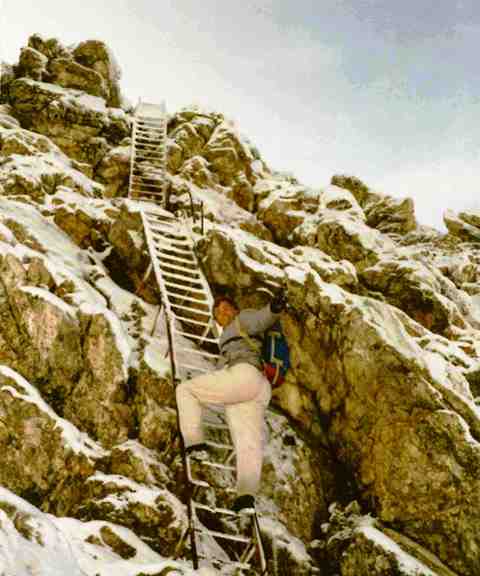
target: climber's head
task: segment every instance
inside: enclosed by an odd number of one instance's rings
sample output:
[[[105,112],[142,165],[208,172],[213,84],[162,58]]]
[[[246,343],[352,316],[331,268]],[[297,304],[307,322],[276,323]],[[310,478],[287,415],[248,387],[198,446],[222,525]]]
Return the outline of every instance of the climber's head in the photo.
[[[224,327],[230,324],[234,319],[239,312],[239,310],[231,298],[225,295],[220,295],[215,298],[214,306],[213,310],[215,319],[220,326]]]

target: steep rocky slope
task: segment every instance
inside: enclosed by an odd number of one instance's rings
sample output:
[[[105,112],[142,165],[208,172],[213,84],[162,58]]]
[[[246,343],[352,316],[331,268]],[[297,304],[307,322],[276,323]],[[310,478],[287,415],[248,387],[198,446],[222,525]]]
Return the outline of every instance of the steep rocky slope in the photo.
[[[378,194],[354,177],[334,176],[330,185],[314,190],[268,167],[255,147],[220,113],[190,108],[171,115],[168,127],[169,198],[173,209],[189,205],[191,193],[205,204],[205,235],[196,235],[203,265],[213,290],[228,290],[242,305],[257,306],[266,302],[261,287],[283,286],[289,305],[281,320],[291,348],[293,366],[284,385],[276,391],[267,423],[269,435],[259,507],[268,551],[276,555],[281,574],[362,575],[474,575],[480,573],[480,409],[475,401],[480,395],[480,213],[445,214],[447,235],[416,223],[413,202]],[[158,292],[152,276],[144,277],[149,263],[137,205],[126,198],[129,171],[131,111],[120,94],[118,67],[108,48],[96,40],[65,48],[56,40],[32,36],[14,66],[2,66],[0,118],[0,442],[4,462],[0,469],[0,572],[6,576],[74,574],[94,575],[191,574],[188,546],[178,550],[177,543],[187,523],[184,480],[180,463],[173,392],[168,377],[169,365]]]

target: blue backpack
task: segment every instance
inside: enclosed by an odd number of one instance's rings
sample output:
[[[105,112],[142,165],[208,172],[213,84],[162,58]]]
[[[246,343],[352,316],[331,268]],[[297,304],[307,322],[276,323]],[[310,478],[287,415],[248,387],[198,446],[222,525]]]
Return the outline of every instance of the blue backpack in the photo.
[[[264,373],[273,386],[277,386],[281,385],[290,366],[289,347],[286,339],[282,331],[280,321],[276,321],[265,333],[264,336],[262,352],[262,357],[264,365]]]

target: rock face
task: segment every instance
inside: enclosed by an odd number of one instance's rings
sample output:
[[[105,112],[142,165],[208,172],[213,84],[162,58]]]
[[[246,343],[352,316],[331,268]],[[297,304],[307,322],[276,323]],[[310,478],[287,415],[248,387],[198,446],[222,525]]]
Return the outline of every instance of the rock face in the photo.
[[[243,307],[259,307],[269,301],[265,290],[283,290],[289,304],[280,321],[289,342],[292,366],[284,384],[275,391],[267,420],[268,438],[258,509],[266,550],[290,575],[472,575],[480,572],[480,216],[474,211],[445,214],[447,235],[417,224],[412,200],[381,195],[353,176],[336,175],[325,188],[309,189],[290,176],[270,170],[250,141],[222,114],[190,107],[171,115],[168,125],[168,183],[172,210],[189,208],[191,198],[203,204],[205,234],[194,224],[199,260],[214,291],[225,290]],[[131,113],[120,95],[118,66],[108,48],[99,41],[85,41],[73,47],[32,35],[13,66],[2,65],[0,116],[0,357],[0,539],[0,566],[9,574],[24,574],[33,559],[55,557],[60,571],[80,576],[85,565],[89,574],[194,574],[187,564],[189,545],[178,547],[188,522],[164,316],[154,276],[146,274],[149,263],[138,206],[126,198],[129,174]],[[217,506],[229,506],[232,494],[219,493]]]

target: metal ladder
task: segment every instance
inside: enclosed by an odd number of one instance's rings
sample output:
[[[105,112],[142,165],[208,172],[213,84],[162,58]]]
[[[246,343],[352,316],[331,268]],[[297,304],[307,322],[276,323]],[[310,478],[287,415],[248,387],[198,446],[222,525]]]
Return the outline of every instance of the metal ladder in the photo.
[[[166,107],[164,102],[160,105],[139,102],[135,110],[132,129],[132,148],[130,168],[129,191],[129,197],[133,199],[148,200],[165,206],[167,199],[167,148],[166,144],[167,136],[167,120]]]
[[[156,180],[166,170],[165,133],[156,126],[166,127],[165,108],[148,104],[137,107],[134,120],[132,144],[132,166],[129,189],[131,198],[142,201],[140,211],[151,262],[161,296],[168,337],[172,380],[174,387],[180,381],[212,370],[212,363],[219,359],[218,330],[213,318],[213,297],[195,252],[191,231],[185,219],[177,217],[165,209],[166,199],[162,182],[149,184],[144,191],[144,182],[138,175],[149,170],[144,154],[134,149],[138,143],[141,152],[146,139],[151,147],[159,151],[155,159],[163,158],[163,166],[156,164]],[[208,459],[200,461],[193,456],[186,455],[182,447],[186,475],[189,486],[189,531],[194,568],[204,565],[212,565],[228,575],[252,574],[261,575],[267,574],[267,565],[256,514],[240,515],[217,504],[219,497],[234,493],[235,469],[235,456],[224,414],[213,408],[204,412],[205,441],[209,448]],[[156,119],[155,127],[150,131],[152,118]]]

